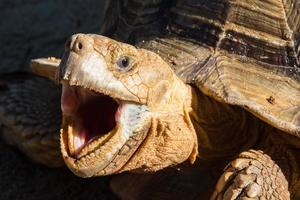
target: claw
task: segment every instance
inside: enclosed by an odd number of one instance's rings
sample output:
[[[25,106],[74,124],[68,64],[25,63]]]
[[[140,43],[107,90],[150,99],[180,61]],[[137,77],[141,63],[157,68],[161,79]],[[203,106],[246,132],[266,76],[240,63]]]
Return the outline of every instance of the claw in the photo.
[[[252,182],[255,180],[256,176],[255,174],[238,174],[234,181],[234,184],[236,188],[243,188],[247,186]]]
[[[221,192],[225,185],[225,184],[233,174],[233,172],[225,172],[221,177],[218,182],[216,186],[216,190],[219,192]]]
[[[255,166],[254,165],[250,165],[250,166],[246,168],[245,172],[247,173],[245,174],[260,174],[261,172],[261,170]]]
[[[235,189],[231,188],[234,186],[231,185],[225,193],[222,199],[227,200],[236,200],[241,193],[242,191],[242,189]]]
[[[260,186],[256,183],[254,183],[250,184],[246,189],[246,192],[247,196],[252,198],[261,196],[262,192],[262,190]]]
[[[236,170],[240,170],[246,168],[248,165],[249,167],[250,160],[248,159],[242,158],[239,158],[235,159],[235,160],[231,162],[232,167],[238,169]]]

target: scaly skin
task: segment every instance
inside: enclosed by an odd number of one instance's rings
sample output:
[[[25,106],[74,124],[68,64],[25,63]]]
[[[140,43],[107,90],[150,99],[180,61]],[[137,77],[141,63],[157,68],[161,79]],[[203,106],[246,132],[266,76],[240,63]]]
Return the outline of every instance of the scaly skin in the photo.
[[[102,36],[77,34],[73,36],[67,44],[65,55],[62,60],[57,79],[64,85],[83,87],[109,96],[121,102],[133,102],[139,105],[145,105],[148,113],[144,120],[138,122],[138,126],[133,131],[133,135],[124,143],[120,142],[123,134],[120,127],[124,126],[123,122],[119,122],[117,129],[109,139],[101,139],[93,145],[85,145],[78,157],[74,156],[72,148],[76,147],[75,143],[76,131],[74,132],[76,122],[72,114],[65,113],[61,142],[63,157],[68,167],[76,174],[84,177],[102,175],[127,171],[155,171],[181,163],[188,159],[193,163],[199,151],[199,156],[209,163],[213,160],[229,160],[240,152],[256,147],[262,150],[275,144],[271,138],[276,138],[276,131],[268,125],[242,109],[217,102],[182,82],[159,56],[154,53],[112,40]],[[248,198],[268,198],[283,193],[287,194],[280,199],[289,199],[289,193],[286,179],[284,175],[294,174],[297,183],[299,174],[294,171],[281,171],[280,167],[267,155],[248,154],[250,162],[257,160],[266,164],[260,168],[261,173],[254,170],[253,175],[246,170],[245,175],[236,175],[233,187],[228,185],[233,178],[221,180],[212,199],[238,199],[244,195]],[[279,184],[272,185],[272,188],[266,187],[267,177],[270,172]],[[120,67],[120,59],[126,55],[129,59],[127,67]],[[253,168],[237,164],[232,167],[238,169]],[[291,138],[278,140],[282,143],[290,143]],[[66,107],[63,94],[62,103],[62,108]],[[250,185],[250,181],[261,180],[254,183]],[[251,176],[251,180],[243,177]],[[299,142],[294,147],[299,148]],[[277,171],[273,173],[274,165]],[[219,193],[225,192],[224,197]],[[239,138],[238,142],[233,138]],[[120,143],[124,144],[119,147]],[[280,183],[284,183],[283,187]]]
[[[136,171],[140,172],[157,171],[166,167],[176,165],[189,159],[193,164],[198,154],[203,164],[220,163],[220,167],[243,151],[225,170],[218,183],[212,199],[231,199],[248,198],[261,199],[271,197],[275,198],[288,199],[290,195],[296,197],[299,183],[299,168],[297,164],[293,164],[291,168],[287,168],[283,163],[295,163],[298,156],[278,157],[271,147],[275,145],[290,145],[286,152],[291,152],[290,148],[299,149],[299,139],[290,136],[271,127],[241,108],[218,102],[205,95],[201,91],[182,82],[167,64],[155,53],[112,40],[103,36],[78,34],[72,36],[70,40],[66,45],[66,52],[61,62],[56,78],[63,86],[62,102],[63,122],[61,133],[61,150],[66,165],[77,175],[84,177],[104,175],[129,171]],[[118,102],[117,123],[114,129],[89,143],[82,135],[81,131],[78,127],[78,108],[97,94],[106,95]],[[138,113],[134,119],[128,118],[131,109]],[[269,174],[275,183],[269,188]],[[127,59],[124,66],[120,61],[125,55]],[[176,190],[176,177],[171,181]],[[145,180],[144,187],[152,183]],[[169,178],[164,178],[163,182],[167,183]],[[266,165],[256,165],[261,162]]]
[[[0,137],[9,144],[17,147],[34,161],[40,163],[53,167],[64,166],[59,147],[59,133],[61,120],[60,103],[59,104],[61,91],[59,86],[58,87],[50,81],[30,74],[11,74],[11,75],[0,76]]]

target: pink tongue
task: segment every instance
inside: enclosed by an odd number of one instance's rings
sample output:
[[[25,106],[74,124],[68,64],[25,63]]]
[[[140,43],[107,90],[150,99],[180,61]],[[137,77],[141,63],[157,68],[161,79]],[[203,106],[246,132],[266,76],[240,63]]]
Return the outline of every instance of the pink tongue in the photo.
[[[69,115],[74,114],[77,110],[79,105],[79,101],[78,96],[75,91],[76,91],[75,88],[67,85],[63,85],[62,92],[61,103],[61,107],[62,111],[65,115]]]
[[[87,135],[85,131],[83,130],[74,135],[74,143],[75,155],[77,155],[84,146],[86,143],[86,135]]]

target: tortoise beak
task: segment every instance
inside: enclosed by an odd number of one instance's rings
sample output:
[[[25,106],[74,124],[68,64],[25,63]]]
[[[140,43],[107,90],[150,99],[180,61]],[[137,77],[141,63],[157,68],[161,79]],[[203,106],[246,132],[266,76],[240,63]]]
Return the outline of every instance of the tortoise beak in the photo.
[[[116,78],[111,71],[110,68],[101,52],[97,51],[94,47],[94,40],[96,36],[91,36],[82,34],[78,34],[71,37],[70,41],[67,42],[66,46],[66,50],[61,62],[57,71],[57,81],[61,83],[67,83],[72,86],[80,86],[90,90],[110,96],[116,99],[123,99],[127,101],[139,102],[139,99],[131,93],[128,90],[121,81]]]

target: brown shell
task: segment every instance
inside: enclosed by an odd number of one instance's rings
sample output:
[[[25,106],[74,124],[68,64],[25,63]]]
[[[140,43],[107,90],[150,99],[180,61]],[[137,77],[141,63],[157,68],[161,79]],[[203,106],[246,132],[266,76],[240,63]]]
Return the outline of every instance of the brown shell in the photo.
[[[132,43],[159,53],[163,58],[171,64],[177,74],[187,83],[197,85],[203,93],[230,104],[239,105],[276,127],[300,137],[300,13],[300,1],[296,0],[182,0],[173,1],[153,0],[121,0],[117,1],[111,0],[108,5],[101,32],[122,41]]]

